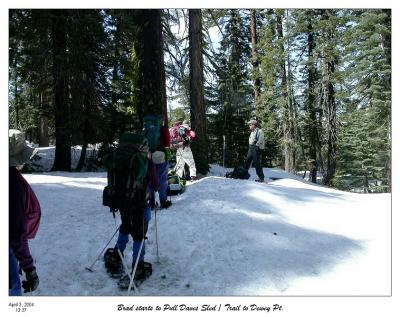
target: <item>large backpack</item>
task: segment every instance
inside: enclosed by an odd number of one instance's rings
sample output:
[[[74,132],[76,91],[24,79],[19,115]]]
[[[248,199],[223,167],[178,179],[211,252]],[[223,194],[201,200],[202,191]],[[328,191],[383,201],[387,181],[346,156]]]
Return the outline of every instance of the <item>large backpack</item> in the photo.
[[[103,163],[107,170],[107,176],[108,182],[103,192],[103,205],[110,207],[110,211],[114,212],[123,209],[131,209],[143,207],[145,202],[146,180],[148,165],[148,159],[147,157],[149,148],[147,139],[142,134],[125,133],[120,138],[118,146],[112,150],[103,157]]]
[[[242,166],[238,166],[233,169],[233,171],[226,173],[225,177],[229,178],[238,179],[246,179],[246,180],[250,178],[250,174],[249,174],[247,169],[246,168]]]
[[[143,119],[143,135],[147,138],[150,150],[152,153],[157,150],[157,148],[160,144],[160,131],[163,119],[162,120],[162,116],[156,115],[146,115]]]

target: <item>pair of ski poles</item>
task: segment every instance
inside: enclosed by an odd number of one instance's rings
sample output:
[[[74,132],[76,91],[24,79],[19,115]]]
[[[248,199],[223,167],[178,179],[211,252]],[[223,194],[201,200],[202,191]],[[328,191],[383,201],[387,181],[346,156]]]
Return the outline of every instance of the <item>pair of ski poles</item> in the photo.
[[[139,257],[144,244],[144,239],[143,237],[139,250],[138,255],[136,259],[133,271],[131,277],[130,275],[122,255],[118,248],[120,257],[125,269],[130,277],[130,284],[128,289],[128,293],[129,295],[130,291],[136,271],[139,260]],[[119,227],[118,227],[106,244],[99,253],[93,262],[90,266],[85,268],[89,271],[93,273],[93,268],[96,263],[99,259],[100,257],[113,239],[119,230]],[[159,258],[158,234],[157,221],[157,210],[158,208],[156,204],[155,209],[155,220],[156,242],[157,263],[160,263]],[[134,286],[134,287],[137,292],[136,286]]]

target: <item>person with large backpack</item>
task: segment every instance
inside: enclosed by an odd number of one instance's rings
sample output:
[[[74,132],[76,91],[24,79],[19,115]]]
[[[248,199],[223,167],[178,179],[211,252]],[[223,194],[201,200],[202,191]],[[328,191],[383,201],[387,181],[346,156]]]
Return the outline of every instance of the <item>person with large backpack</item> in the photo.
[[[41,212],[41,208],[38,200],[32,188],[20,172],[21,167],[34,156],[37,150],[30,147],[26,144],[24,134],[18,130],[11,129],[9,132],[9,296],[21,296],[23,287],[25,293],[35,291],[39,284],[39,280],[31,253],[30,252],[28,240],[35,237],[40,224]],[[24,272],[26,280],[22,281],[22,288],[21,289],[20,272]]]
[[[251,132],[249,138],[249,148],[245,162],[245,169],[248,170],[252,162],[256,170],[258,177],[259,178],[254,181],[259,182],[264,182],[264,175],[261,163],[262,156],[262,152],[265,146],[264,134],[262,130],[258,126],[257,120],[253,119],[248,122],[249,126]]]
[[[132,256],[132,271],[136,283],[142,282],[152,274],[152,264],[144,261],[145,251],[145,241],[148,228],[148,224],[151,218],[151,212],[148,192],[150,188],[158,192],[159,185],[154,165],[151,159],[148,140],[143,135],[139,134],[125,133],[120,138],[118,146],[103,157],[103,163],[107,168],[107,172],[108,184],[105,188],[103,194],[103,204],[110,207],[110,210],[114,213],[119,211],[121,215],[121,223],[118,238],[115,247],[107,250],[104,255],[105,265],[111,276],[116,277],[122,277],[118,284],[122,288],[128,288],[130,279],[126,276],[123,276],[123,267],[122,258],[124,251],[129,240],[129,236],[133,237]],[[136,266],[136,272],[133,271]],[[155,203],[159,204],[159,200]]]
[[[193,131],[185,120],[182,124],[180,120],[173,125],[173,126],[170,130],[172,148],[176,149],[176,163],[175,170],[177,175],[182,179],[185,168],[186,163],[189,167],[189,172],[191,181],[196,179],[196,167],[192,152],[190,146],[196,135],[194,131]]]

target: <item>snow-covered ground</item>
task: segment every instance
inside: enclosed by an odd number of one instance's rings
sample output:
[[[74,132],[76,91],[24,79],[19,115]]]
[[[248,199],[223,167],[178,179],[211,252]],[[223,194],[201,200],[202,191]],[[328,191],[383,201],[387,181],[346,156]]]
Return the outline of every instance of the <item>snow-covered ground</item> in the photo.
[[[227,170],[213,165],[209,176],[194,182],[189,182],[185,194],[171,197],[173,204],[169,209],[157,212],[159,263],[156,256],[155,221],[153,212],[148,233],[146,260],[153,263],[153,274],[139,289],[141,296],[152,295],[182,296],[191,295],[278,295],[391,295],[391,196],[387,194],[357,194],[344,192],[310,184],[300,178],[277,169],[264,169],[265,176],[281,179],[262,184],[251,181],[256,177],[253,169],[250,181],[221,178]],[[108,209],[102,205],[102,190],[106,183],[106,173],[71,173],[50,172],[41,174],[25,174],[26,179],[31,183],[42,205],[41,226],[35,240],[30,243],[40,279],[40,285],[33,295],[126,295],[117,286],[117,280],[108,277],[101,257],[93,267],[93,273],[86,270],[119,226],[119,213],[114,220]],[[131,262],[130,252],[125,252],[127,263]]]

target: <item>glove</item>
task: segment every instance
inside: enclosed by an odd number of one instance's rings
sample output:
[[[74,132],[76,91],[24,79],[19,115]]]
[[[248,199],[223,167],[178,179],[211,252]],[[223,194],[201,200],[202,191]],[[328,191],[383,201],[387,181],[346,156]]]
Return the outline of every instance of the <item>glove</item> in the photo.
[[[24,293],[31,292],[37,289],[37,288],[39,284],[39,279],[35,269],[34,269],[30,272],[25,272],[25,274],[26,280],[22,281],[22,286],[24,289]]]
[[[159,194],[156,190],[156,192],[154,192],[154,196],[155,206],[159,207],[160,205],[160,201]]]

